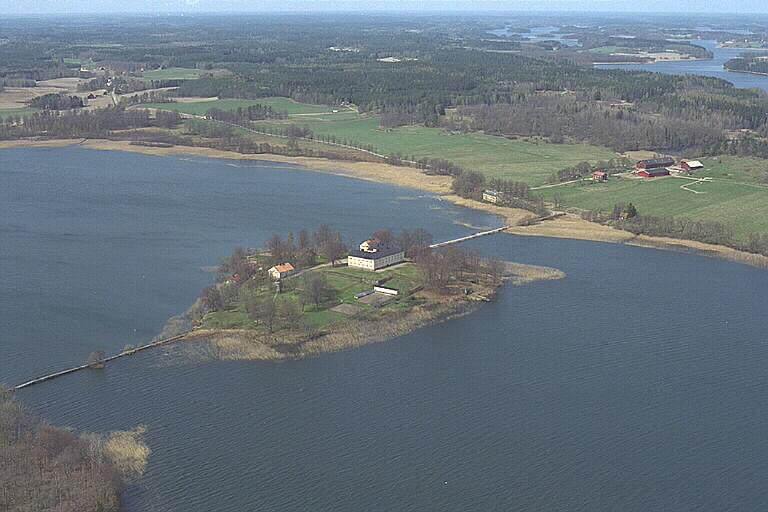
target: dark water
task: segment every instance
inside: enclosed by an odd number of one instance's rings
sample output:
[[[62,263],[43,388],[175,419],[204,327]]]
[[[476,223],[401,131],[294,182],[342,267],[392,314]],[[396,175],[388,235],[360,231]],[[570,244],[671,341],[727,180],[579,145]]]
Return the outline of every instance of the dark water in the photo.
[[[755,88],[768,91],[768,76],[755,75],[746,73],[727,72],[723,67],[725,62],[751,50],[728,48],[719,48],[715,40],[692,41],[697,45],[702,46],[713,52],[714,58],[710,60],[666,62],[660,62],[652,64],[600,64],[595,67],[610,69],[640,70],[678,75],[699,75],[719,78],[730,82],[739,88]]]
[[[143,485],[131,488],[125,497],[130,511],[269,511],[664,510],[762,510],[768,501],[764,478],[768,468],[768,340],[766,334],[768,272],[698,256],[586,242],[494,236],[472,242],[483,253],[562,268],[569,274],[565,280],[504,289],[499,299],[468,317],[419,331],[391,342],[309,360],[279,364],[243,362],[172,365],[161,351],[121,361],[104,372],[84,373],[22,392],[19,398],[54,422],[100,432],[146,424],[153,454]],[[184,161],[69,149],[0,152],[2,326],[0,380],[13,380],[65,356],[78,360],[93,339],[119,346],[126,337],[152,336],[168,314],[182,310],[210,276],[197,270],[236,243],[259,243],[279,225],[294,229],[323,220],[359,236],[382,224],[424,226],[440,238],[468,231],[454,223],[457,218],[488,227],[496,220],[393,188],[298,171],[234,168],[216,161]],[[62,228],[73,238],[49,239]],[[41,289],[40,271],[53,283]],[[97,247],[100,259],[82,256]],[[96,283],[107,275],[111,286]]]

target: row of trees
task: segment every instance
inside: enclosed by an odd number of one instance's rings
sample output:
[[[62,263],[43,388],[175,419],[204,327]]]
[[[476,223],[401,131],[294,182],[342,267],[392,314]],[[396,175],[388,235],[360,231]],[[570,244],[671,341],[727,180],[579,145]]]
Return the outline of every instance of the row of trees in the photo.
[[[303,230],[299,231],[298,236],[294,237],[293,233],[289,233],[285,240],[275,233],[267,242],[266,247],[273,264],[290,262],[297,268],[304,268],[316,265],[318,256],[322,256],[333,265],[347,254],[347,247],[340,232],[334,232],[329,226],[322,224],[313,234]]]
[[[205,114],[208,118],[227,122],[235,124],[244,124],[249,121],[253,121],[271,119],[288,119],[288,114],[287,110],[274,110],[271,106],[259,104],[254,104],[245,108],[239,107],[235,110],[230,111],[213,108],[208,110]]]
[[[541,216],[549,214],[545,205],[543,196],[532,194],[528,185],[524,183],[507,180],[495,179],[488,182],[484,174],[475,171],[465,171],[455,176],[452,183],[452,190],[459,196],[477,200],[481,200],[483,191],[488,188],[503,192],[496,205],[524,209]]]
[[[74,95],[70,96],[63,94],[53,93],[36,97],[29,101],[30,107],[45,110],[69,110],[83,107],[84,105],[82,98]]]

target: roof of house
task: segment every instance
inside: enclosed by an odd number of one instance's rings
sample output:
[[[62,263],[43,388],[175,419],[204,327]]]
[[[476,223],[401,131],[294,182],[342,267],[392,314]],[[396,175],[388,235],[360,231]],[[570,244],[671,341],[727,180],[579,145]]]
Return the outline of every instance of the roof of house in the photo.
[[[680,163],[685,163],[691,168],[702,168],[704,167],[703,163],[697,160],[684,160]]]
[[[376,252],[367,252],[355,249],[349,252],[349,256],[367,259],[375,260],[390,256],[399,253],[403,252],[403,249],[399,247],[394,245],[379,247]]]
[[[602,170],[597,170],[593,172],[593,176],[594,175],[604,176],[607,175],[607,172]]]
[[[664,157],[662,158],[658,158],[641,160],[637,162],[637,165],[653,166],[664,165],[670,165],[674,164],[674,159],[670,157]]]
[[[295,270],[294,266],[288,262],[276,265],[269,270],[273,269],[280,273],[284,273],[291,272]]]
[[[485,194],[493,196],[497,196],[500,195],[500,192],[495,190],[488,189],[484,191],[484,195]]]
[[[652,168],[648,169],[644,169],[640,172],[644,172],[647,173],[651,175],[664,175],[669,174],[669,171],[665,168]]]

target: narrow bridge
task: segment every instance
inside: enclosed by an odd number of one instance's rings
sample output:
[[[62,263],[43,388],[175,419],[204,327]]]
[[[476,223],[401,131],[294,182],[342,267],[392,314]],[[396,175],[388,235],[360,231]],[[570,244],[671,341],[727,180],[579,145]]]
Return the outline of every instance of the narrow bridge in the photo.
[[[490,235],[502,232],[511,226],[502,226],[504,227],[496,228],[491,230],[480,232],[474,234],[451,240],[437,243],[430,245],[430,248],[438,248],[460,243],[466,241]]]
[[[103,359],[90,362],[82,365],[42,376],[20,384],[10,388],[10,391],[17,391],[44,382],[51,380],[99,365],[102,365],[120,358],[130,356],[142,351],[181,340],[185,338],[188,334],[181,334],[152,342],[145,345],[123,351],[115,355]]]

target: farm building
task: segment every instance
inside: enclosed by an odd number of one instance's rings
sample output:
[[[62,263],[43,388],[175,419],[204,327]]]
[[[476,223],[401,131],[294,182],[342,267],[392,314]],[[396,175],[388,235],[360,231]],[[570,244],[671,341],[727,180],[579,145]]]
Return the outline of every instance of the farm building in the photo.
[[[495,190],[484,190],[482,197],[483,201],[494,204],[496,204],[500,202],[502,198],[502,194]]]
[[[278,280],[287,277],[291,275],[296,271],[293,265],[289,263],[284,263],[271,267],[268,271],[270,277],[274,280]]]
[[[608,181],[608,173],[605,171],[601,170],[597,170],[592,173],[592,179],[595,181],[601,182]]]
[[[361,243],[358,250],[350,251],[347,261],[349,267],[367,270],[376,270],[405,261],[405,254],[403,249],[395,245],[384,245],[379,240],[371,239]]]
[[[653,168],[651,169],[646,169],[636,172],[637,176],[648,178],[652,178],[670,175],[670,171],[666,168]]]
[[[680,168],[685,171],[690,172],[703,169],[704,165],[700,161],[696,160],[681,160],[680,164]]]
[[[668,157],[650,159],[638,161],[635,167],[637,173],[644,171],[655,169],[661,169],[669,167],[675,165],[675,159]]]

